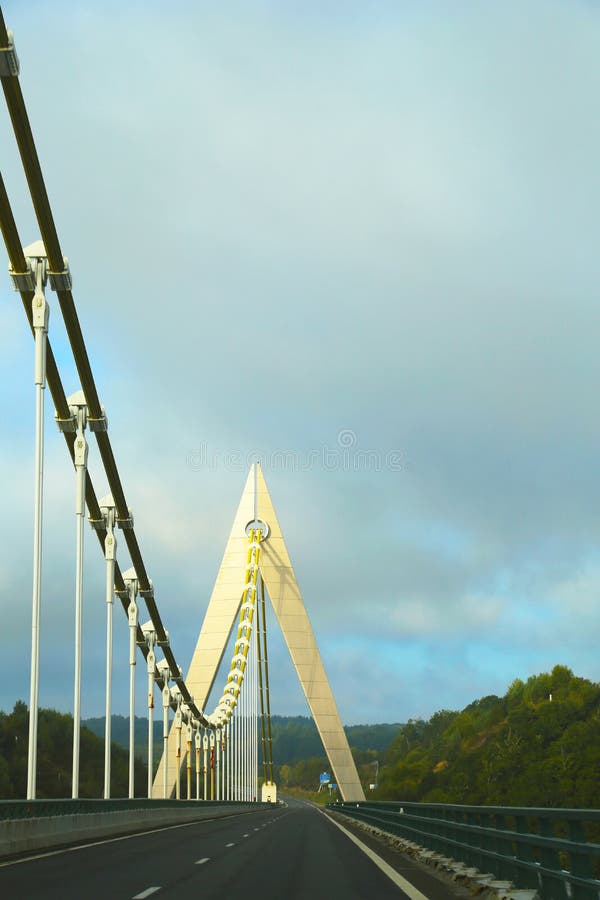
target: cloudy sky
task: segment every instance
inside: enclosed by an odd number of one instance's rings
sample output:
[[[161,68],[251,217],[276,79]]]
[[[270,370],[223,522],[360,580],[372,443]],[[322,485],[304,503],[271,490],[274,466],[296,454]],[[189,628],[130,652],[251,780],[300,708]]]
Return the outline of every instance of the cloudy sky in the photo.
[[[509,0],[490,2],[171,2],[62,2],[6,2],[2,6],[21,60],[21,81],[64,252],[70,258],[77,307],[143,553],[177,658],[187,668],[250,462],[260,457],[344,722],[400,721],[456,707],[562,662],[589,679],[600,680],[600,409],[599,218],[600,200],[600,10],[588,0]],[[20,302],[6,274],[0,280],[0,451],[3,504],[0,565],[0,709],[29,694],[33,439],[33,349]],[[48,408],[41,705],[72,709],[74,570],[74,474]],[[102,556],[87,531],[83,715],[103,713],[104,604]],[[4,104],[0,111],[0,163],[24,245],[39,237]],[[280,639],[271,628],[274,711],[288,715],[307,711]],[[51,335],[68,393],[79,388],[55,297],[51,297]],[[115,636],[115,665],[120,678],[128,677],[125,617]],[[107,487],[93,446],[89,463],[99,496]],[[126,713],[127,690],[115,690],[115,710]],[[145,700],[140,666],[140,714]]]

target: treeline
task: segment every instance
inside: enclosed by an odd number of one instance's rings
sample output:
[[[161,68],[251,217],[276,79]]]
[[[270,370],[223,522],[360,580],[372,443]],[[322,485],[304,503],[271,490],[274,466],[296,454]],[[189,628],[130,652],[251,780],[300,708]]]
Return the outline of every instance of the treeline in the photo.
[[[291,767],[315,757],[324,757],[323,746],[313,719],[305,716],[288,717],[272,716],[271,721],[273,760],[278,765],[287,765]],[[360,762],[362,750],[373,754],[374,759],[388,748],[398,733],[401,726],[396,724],[365,725],[345,726],[344,729],[350,746],[356,753],[356,757]]]
[[[586,808],[598,808],[600,801],[600,685],[574,675],[571,669],[558,665],[549,673],[530,677],[526,682],[516,679],[503,697],[492,695],[473,702],[460,712],[443,710],[433,715],[428,721],[412,720],[402,727],[389,748],[377,791],[370,794],[374,799],[474,804]]]
[[[72,716],[59,713],[53,710],[40,709],[38,717],[38,740],[36,792],[40,799],[71,797],[73,721]],[[29,716],[27,705],[19,700],[11,713],[0,712],[0,799],[21,799],[26,796]],[[97,798],[102,796],[104,780],[104,741],[82,726],[80,746],[80,772],[79,793],[82,798]],[[111,796],[116,797],[127,797],[129,764],[128,752],[113,743],[111,749]],[[136,760],[135,769],[135,789],[138,796],[144,794],[147,785],[146,768],[141,762]]]
[[[487,696],[458,711],[440,710],[428,720],[411,720],[405,725],[347,726],[346,732],[362,783],[371,799],[473,804],[597,808],[600,800],[600,685],[576,676],[565,666],[556,666],[551,673],[514,681],[504,697]],[[276,780],[282,790],[291,787],[313,792],[318,786],[320,772],[330,769],[313,721],[307,717],[274,717],[272,721],[273,753]],[[70,796],[73,717],[44,709],[39,711],[37,795],[43,798]],[[22,798],[26,793],[28,714],[26,703],[18,702],[11,714],[0,713],[0,798]],[[97,735],[83,725],[81,735],[80,796],[99,797],[102,793],[104,765],[104,719],[89,720]],[[128,719],[113,717],[112,796],[128,795]],[[147,746],[147,719],[135,718],[136,749],[145,754]],[[146,766],[138,759],[135,772],[136,795],[146,792]],[[162,722],[155,722],[156,764],[160,758],[162,746]],[[380,770],[378,790],[369,792],[368,785],[375,782],[376,761]]]
[[[318,788],[320,772],[330,769],[314,721],[306,716],[288,717],[274,716],[272,720],[273,753],[276,781],[286,787],[301,787],[307,790]],[[46,709],[40,709],[38,719],[37,796],[42,799],[71,796],[73,716]],[[23,798],[26,794],[29,715],[27,705],[19,700],[10,714],[0,712],[0,799]],[[104,773],[104,717],[82,720],[80,760],[80,796],[85,798],[102,797]],[[401,726],[384,724],[369,726],[359,725],[345,728],[355,759],[367,783],[374,776],[371,761],[382,755]],[[128,772],[129,718],[114,714],[111,721],[111,796],[124,798],[128,793]],[[148,731],[148,719],[136,716],[134,725],[136,754],[135,775],[135,795],[144,795],[147,785],[146,767]],[[154,722],[154,761],[157,766],[162,754],[162,719]]]
[[[306,716],[285,717],[281,716],[271,716],[271,726],[273,757],[275,764],[293,766],[297,763],[317,756],[323,757],[323,746],[313,719]],[[357,751],[357,755],[360,760],[360,751],[372,751],[380,755],[388,748],[400,728],[400,724],[376,724],[366,725],[344,726],[350,746]],[[111,734],[113,741],[126,749],[129,743],[129,718],[113,714],[111,721]],[[147,756],[148,726],[148,718],[135,716],[135,737],[136,755],[143,759]],[[154,722],[154,741],[155,755],[162,753],[163,724],[161,715]],[[85,719],[83,724],[99,737],[104,735],[104,717]]]

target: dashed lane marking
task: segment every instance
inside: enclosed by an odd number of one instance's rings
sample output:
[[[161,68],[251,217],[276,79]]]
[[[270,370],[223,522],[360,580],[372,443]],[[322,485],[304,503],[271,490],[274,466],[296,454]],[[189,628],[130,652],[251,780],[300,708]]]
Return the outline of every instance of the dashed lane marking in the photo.
[[[152,886],[141,892],[137,894],[133,897],[133,900],[143,900],[161,889],[160,886]]]
[[[211,860],[209,859],[211,858],[202,858],[198,860],[197,860],[195,864],[197,865],[201,865],[206,863]]]

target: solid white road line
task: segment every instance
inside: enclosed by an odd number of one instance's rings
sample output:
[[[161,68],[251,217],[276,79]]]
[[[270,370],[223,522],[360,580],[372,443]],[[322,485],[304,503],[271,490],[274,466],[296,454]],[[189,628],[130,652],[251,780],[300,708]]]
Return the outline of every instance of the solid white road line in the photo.
[[[416,888],[398,873],[384,860],[349,831],[336,821],[328,816],[320,810],[327,820],[339,829],[374,862],[382,872],[399,887],[412,900],[428,900],[430,899]]]
[[[133,900],[143,900],[162,888],[159,886],[153,886],[139,893],[133,897]]]
[[[202,858],[198,860],[197,860],[195,864],[197,865],[201,865],[206,863],[211,860],[209,859],[211,858]]]

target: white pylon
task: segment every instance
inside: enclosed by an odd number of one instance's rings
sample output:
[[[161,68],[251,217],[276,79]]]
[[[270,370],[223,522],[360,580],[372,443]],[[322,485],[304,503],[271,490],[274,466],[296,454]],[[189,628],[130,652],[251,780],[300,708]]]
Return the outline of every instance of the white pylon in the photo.
[[[364,800],[364,794],[321,658],[276,514],[260,466],[255,465],[249,473],[186,678],[186,683],[201,708],[205,707],[226,648],[233,624],[238,613],[245,582],[248,543],[246,526],[257,519],[267,524],[270,531],[268,538],[261,542],[260,571],[307,702],[321,738],[342,797],[346,800]],[[164,756],[154,786],[154,796],[159,796]],[[168,772],[169,782],[173,781],[173,772]],[[176,740],[172,730],[169,742]]]

